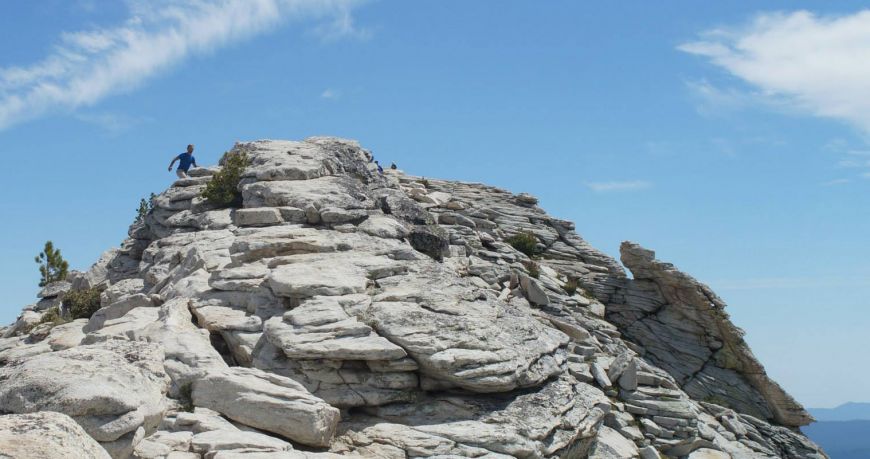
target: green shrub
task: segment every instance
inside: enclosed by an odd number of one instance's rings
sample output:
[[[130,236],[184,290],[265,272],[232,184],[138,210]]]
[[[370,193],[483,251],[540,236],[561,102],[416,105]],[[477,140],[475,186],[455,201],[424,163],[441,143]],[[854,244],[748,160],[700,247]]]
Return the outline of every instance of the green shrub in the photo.
[[[138,222],[143,221],[147,214],[149,210],[149,206],[147,201],[143,197],[140,201],[139,206],[137,210],[137,216],[136,221]]]
[[[537,246],[538,240],[536,236],[529,232],[526,232],[517,234],[506,239],[506,242],[519,251],[530,257],[534,257],[539,256],[540,252]]]
[[[40,265],[39,269],[41,276],[39,286],[43,287],[53,282],[65,280],[68,274],[68,262],[64,260],[59,249],[54,249],[52,241],[47,241],[42,252],[35,257],[35,262]]]
[[[94,287],[87,289],[67,292],[64,296],[62,301],[69,314],[71,320],[83,318],[90,318],[100,307],[100,295],[104,289],[100,287]]]
[[[569,278],[563,286],[563,290],[564,289],[568,295],[573,295],[577,292],[578,286],[578,280],[575,278]]]
[[[153,202],[156,197],[155,193],[151,193],[149,199],[147,200],[144,198],[141,199],[137,211],[137,215],[136,222],[140,222],[144,221],[145,217],[153,210],[154,206]]]
[[[540,274],[540,268],[539,264],[533,261],[524,264],[527,269],[530,277],[537,279],[539,278]]]
[[[40,320],[39,324],[51,323],[53,327],[68,322],[61,316],[59,307],[55,306],[48,309],[44,314]]]
[[[424,177],[418,182],[421,183],[424,187],[428,188],[430,186],[430,182]]]
[[[202,193],[202,197],[206,199],[213,204],[224,207],[240,207],[242,203],[242,197],[238,187],[241,176],[248,164],[248,158],[246,153],[242,152],[227,152],[221,160],[222,168],[220,171],[213,175]]]

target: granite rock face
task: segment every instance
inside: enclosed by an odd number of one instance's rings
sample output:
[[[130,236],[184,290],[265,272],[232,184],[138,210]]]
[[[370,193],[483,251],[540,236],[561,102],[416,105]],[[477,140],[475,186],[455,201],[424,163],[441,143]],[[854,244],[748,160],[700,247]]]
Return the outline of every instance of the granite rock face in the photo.
[[[41,459],[53,457],[92,459],[110,459],[108,453],[71,418],[61,413],[48,411],[26,414],[13,414],[0,416],[0,457],[20,459]]]
[[[625,291],[645,290],[650,293],[641,301],[636,301],[634,295],[625,295],[625,304],[610,307],[608,317],[618,325],[622,325],[623,333],[633,341],[644,346],[651,361],[675,376],[681,387],[693,398],[722,404],[763,419],[769,419],[786,426],[803,426],[813,421],[810,415],[775,382],[770,379],[743,339],[743,331],[730,322],[724,302],[705,285],[667,263],[656,260],[654,252],[627,241],[621,248],[622,262],[632,271],[634,278]]]
[[[242,208],[218,208],[199,196],[218,167],[196,169],[154,199],[154,210],[131,227],[122,245],[103,254],[93,267],[41,292],[39,304],[27,307],[15,324],[0,330],[0,455],[7,453],[9,432],[32,432],[37,421],[58,442],[13,446],[20,457],[46,456],[140,458],[522,457],[636,457],[825,458],[825,454],[793,428],[810,421],[803,409],[767,376],[725,313],[725,306],[708,288],[634,244],[623,245],[622,263],[634,273],[630,280],[619,262],[592,248],[574,232],[574,224],[546,215],[533,196],[473,183],[418,178],[393,169],[379,174],[370,153],[351,140],[320,137],[297,142],[267,140],[236,144],[232,151],[247,153],[250,162],[239,185]],[[47,308],[62,305],[65,292],[102,287],[101,308],[93,317],[57,325],[41,322]],[[519,233],[533,234],[540,254],[533,260],[506,241]]]

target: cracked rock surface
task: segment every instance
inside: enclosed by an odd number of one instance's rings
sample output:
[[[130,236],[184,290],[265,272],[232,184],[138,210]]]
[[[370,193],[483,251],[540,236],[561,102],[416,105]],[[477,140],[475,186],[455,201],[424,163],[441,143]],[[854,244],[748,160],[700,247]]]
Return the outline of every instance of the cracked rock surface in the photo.
[[[795,429],[811,420],[804,410],[766,374],[725,312],[725,305],[707,287],[635,244],[623,245],[622,261],[634,274],[629,280],[620,263],[588,245],[574,230],[575,224],[546,215],[534,197],[479,184],[414,177],[392,169],[379,174],[370,153],[351,140],[316,136],[302,141],[262,140],[234,145],[250,159],[239,186],[241,208],[217,208],[199,195],[220,166],[196,169],[154,199],[154,210],[131,227],[121,246],[105,252],[88,272],[72,272],[69,281],[46,287],[13,325],[0,329],[0,456],[24,457],[203,458],[465,457],[726,458],[825,458],[824,453]],[[64,311],[64,294],[90,288],[102,288],[100,308],[91,318],[57,324],[41,320],[50,307]],[[532,235],[538,253],[534,259],[506,242],[517,234]],[[10,435],[38,435],[50,440],[28,444],[10,441]]]

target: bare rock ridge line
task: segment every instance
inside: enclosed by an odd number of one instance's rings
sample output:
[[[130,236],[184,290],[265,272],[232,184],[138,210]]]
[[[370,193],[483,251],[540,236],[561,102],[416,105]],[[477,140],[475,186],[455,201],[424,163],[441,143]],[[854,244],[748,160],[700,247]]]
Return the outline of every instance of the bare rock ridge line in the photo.
[[[66,281],[46,286],[12,326],[0,328],[0,457],[195,458],[471,457],[476,458],[824,458],[828,457],[796,429],[812,420],[802,407],[768,377],[725,312],[725,305],[710,289],[634,243],[622,245],[622,262],[634,275],[629,279],[620,263],[588,245],[569,222],[548,216],[533,197],[480,184],[420,178],[392,169],[380,174],[369,153],[354,141],[319,136],[301,141],[263,140],[236,144],[230,154],[245,152],[249,161],[237,188],[242,198],[240,208],[220,208],[200,196],[220,166],[198,169],[156,197],[149,215],[132,226],[120,247],[107,251],[87,272],[73,272]],[[67,321],[69,293],[101,289],[99,309],[88,318]],[[516,235],[531,243],[521,247]]]
[[[633,341],[649,348],[649,358],[674,375],[685,375],[681,380],[682,388],[694,398],[701,400],[720,401],[741,411],[788,426],[808,425],[813,420],[802,406],[766,375],[763,366],[754,356],[743,338],[743,331],[730,322],[723,301],[705,285],[701,284],[690,276],[675,269],[673,265],[656,260],[653,252],[632,243],[623,243],[621,250],[622,261],[633,273],[636,284],[646,284],[660,295],[655,297],[656,310],[650,313],[630,295],[623,296],[625,305],[610,308],[608,318],[622,327],[624,335]],[[663,352],[654,341],[669,342],[671,348]]]

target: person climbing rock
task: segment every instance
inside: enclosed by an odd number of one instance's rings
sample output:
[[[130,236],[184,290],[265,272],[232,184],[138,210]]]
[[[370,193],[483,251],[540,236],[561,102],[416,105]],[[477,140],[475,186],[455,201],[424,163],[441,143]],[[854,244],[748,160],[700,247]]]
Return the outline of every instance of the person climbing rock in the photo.
[[[397,168],[397,166],[393,161],[390,166],[391,171],[392,170],[396,170]]]
[[[191,166],[198,167],[193,156],[194,146],[195,145],[189,144],[185,153],[180,154],[172,160],[168,168],[169,171],[171,171],[176,161],[178,161],[179,165],[176,173],[179,179],[189,178],[188,177],[187,173]]]
[[[383,168],[376,159],[374,162],[374,163],[377,167],[378,172],[381,174],[383,174]]]

